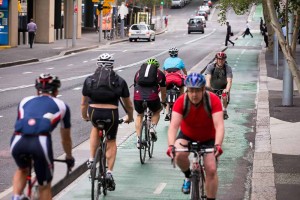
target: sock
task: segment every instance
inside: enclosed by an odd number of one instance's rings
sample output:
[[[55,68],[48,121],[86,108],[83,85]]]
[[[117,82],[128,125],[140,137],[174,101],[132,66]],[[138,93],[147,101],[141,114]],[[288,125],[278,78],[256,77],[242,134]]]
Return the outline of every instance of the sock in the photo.
[[[89,162],[93,162],[94,160],[95,159],[90,157],[89,160]]]
[[[189,169],[186,171],[182,173],[184,173],[186,178],[189,180],[189,179],[191,176],[191,170]]]
[[[112,175],[112,171],[111,170],[107,170],[106,174],[107,173],[108,175],[108,173]]]
[[[12,196],[12,200],[20,200],[20,195],[16,195],[16,194]]]
[[[207,198],[207,200],[215,200],[215,198]]]

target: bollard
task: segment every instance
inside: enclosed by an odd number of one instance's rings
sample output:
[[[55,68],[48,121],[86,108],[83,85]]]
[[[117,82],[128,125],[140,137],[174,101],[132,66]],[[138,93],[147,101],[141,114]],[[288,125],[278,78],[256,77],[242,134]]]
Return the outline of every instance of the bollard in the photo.
[[[58,31],[58,34],[57,37],[59,41],[61,38],[61,29],[56,30]]]
[[[29,43],[28,39],[29,41],[29,36],[28,32],[24,32],[25,36],[25,43],[23,44],[28,45]]]
[[[65,39],[65,33],[64,28],[60,29],[62,30],[61,33],[61,39]]]

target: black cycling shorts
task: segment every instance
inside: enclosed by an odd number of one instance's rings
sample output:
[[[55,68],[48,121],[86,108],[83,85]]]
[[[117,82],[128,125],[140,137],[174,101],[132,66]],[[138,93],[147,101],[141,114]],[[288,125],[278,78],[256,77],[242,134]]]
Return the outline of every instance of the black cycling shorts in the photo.
[[[198,141],[193,141],[192,139],[185,135],[184,134],[181,130],[180,130],[178,134],[176,139],[183,139],[189,141],[196,142]],[[214,147],[215,141],[216,140],[211,139],[213,140],[204,141],[206,142],[201,142],[202,145],[209,147]]]
[[[18,167],[22,169],[28,168],[33,159],[33,168],[36,174],[37,180],[40,185],[45,185],[48,183],[50,183],[53,177],[53,156],[52,143],[51,136],[29,136],[13,135],[11,142],[11,149],[12,155]]]
[[[150,110],[154,113],[158,111],[162,108],[160,101],[160,99],[156,99],[156,100],[147,101],[147,105]],[[134,100],[134,107],[136,112],[140,114],[143,114],[144,111],[143,104],[144,101],[142,100]]]
[[[104,128],[106,135],[106,136],[108,140],[112,140],[116,139],[117,132],[118,130],[119,120],[119,116],[118,109],[101,108],[97,108],[91,107],[89,106],[88,110],[88,114],[92,123],[94,127],[97,127],[96,122],[98,120],[104,120],[111,119],[111,122],[105,124],[107,125]]]

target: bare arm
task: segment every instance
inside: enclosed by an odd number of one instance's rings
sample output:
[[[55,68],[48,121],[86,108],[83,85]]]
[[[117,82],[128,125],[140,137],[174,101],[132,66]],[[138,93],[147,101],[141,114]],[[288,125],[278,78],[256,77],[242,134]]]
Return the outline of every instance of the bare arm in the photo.
[[[224,90],[227,90],[223,92],[230,92],[230,91],[232,84],[232,78],[227,78],[227,82],[226,89]]]
[[[61,142],[64,150],[66,154],[66,159],[71,159],[72,157],[72,144],[71,133],[71,129],[69,128],[62,128],[60,129],[61,135]]]
[[[211,88],[211,74],[206,74],[205,78],[206,80],[206,86],[207,88]]]
[[[185,75],[187,75],[187,71],[186,68],[183,68],[182,70]]]
[[[215,112],[212,116],[214,125],[216,131],[215,144],[222,145],[224,137],[224,125],[223,112],[221,111],[216,113]]]
[[[173,111],[172,114],[172,118],[168,131],[168,145],[174,145],[175,143],[176,138],[177,134],[178,131],[182,120],[182,115],[178,113]]]
[[[128,98],[122,98],[122,100],[127,111],[127,119],[125,119],[125,122],[128,123],[133,121],[133,105],[131,100],[129,96]]]
[[[86,96],[82,96],[81,103],[81,113],[82,119],[87,120],[89,120],[89,118],[87,114],[88,104],[88,99],[90,99]]]

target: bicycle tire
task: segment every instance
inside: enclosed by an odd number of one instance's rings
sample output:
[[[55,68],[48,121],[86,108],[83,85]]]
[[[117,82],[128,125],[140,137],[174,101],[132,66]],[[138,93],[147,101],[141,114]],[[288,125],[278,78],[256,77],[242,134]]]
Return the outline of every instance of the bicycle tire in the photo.
[[[107,190],[106,175],[106,151],[102,151],[102,155],[100,161],[101,163],[99,169],[100,167],[101,180],[102,180],[101,182],[103,194],[105,197],[107,194]],[[102,145],[102,149],[106,149],[106,143],[105,143]]]
[[[149,130],[148,128],[147,134],[148,148],[148,154],[151,159],[153,156],[154,145],[154,141],[153,141]]]
[[[200,196],[201,198],[199,199],[203,200],[206,200],[207,198],[205,191],[205,176],[203,168],[200,170],[200,177],[199,184]]]
[[[98,200],[101,192],[100,187],[100,179],[99,181],[100,175],[100,155],[102,154],[102,150],[99,146],[96,151],[96,152],[94,160],[91,171],[91,199],[94,200]]]
[[[146,139],[147,129],[147,125],[146,121],[143,121],[141,130],[140,139],[140,150],[139,148],[140,156],[140,161],[142,165],[143,163],[144,165],[146,156],[147,144],[145,143]]]
[[[200,193],[199,188],[200,190],[199,183],[199,174],[192,174],[191,181],[191,189],[190,193],[191,197],[191,200],[199,200],[200,198]]]

